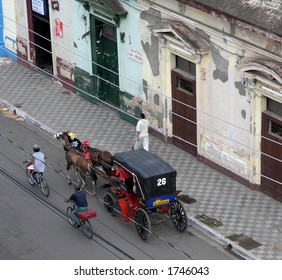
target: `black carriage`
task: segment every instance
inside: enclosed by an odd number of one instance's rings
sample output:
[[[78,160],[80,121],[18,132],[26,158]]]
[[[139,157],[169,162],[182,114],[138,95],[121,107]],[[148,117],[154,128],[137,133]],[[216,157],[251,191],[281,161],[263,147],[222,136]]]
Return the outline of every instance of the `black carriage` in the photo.
[[[119,207],[121,211],[122,219],[127,223],[134,221],[137,232],[140,238],[144,241],[148,241],[151,231],[151,222],[149,215],[153,213],[158,213],[170,218],[178,231],[183,232],[187,229],[187,219],[185,211],[181,203],[177,199],[177,195],[182,191],[176,189],[176,180],[177,172],[166,162],[152,153],[142,150],[115,153],[114,158],[114,163],[116,168],[109,180],[108,189],[104,197],[104,204],[105,208],[110,215],[114,215]]]

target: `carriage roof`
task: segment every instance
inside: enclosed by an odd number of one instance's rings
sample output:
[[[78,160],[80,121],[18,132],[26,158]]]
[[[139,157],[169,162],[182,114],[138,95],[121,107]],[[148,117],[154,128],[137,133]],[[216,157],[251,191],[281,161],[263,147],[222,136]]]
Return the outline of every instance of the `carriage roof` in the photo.
[[[142,196],[146,199],[153,197],[166,195],[171,194],[175,194],[176,190],[176,170],[170,166],[167,162],[163,160],[156,155],[150,152],[140,149],[142,150],[131,151],[116,153],[114,156],[114,161],[125,168],[130,172],[135,174],[138,180],[139,185],[141,188]]]

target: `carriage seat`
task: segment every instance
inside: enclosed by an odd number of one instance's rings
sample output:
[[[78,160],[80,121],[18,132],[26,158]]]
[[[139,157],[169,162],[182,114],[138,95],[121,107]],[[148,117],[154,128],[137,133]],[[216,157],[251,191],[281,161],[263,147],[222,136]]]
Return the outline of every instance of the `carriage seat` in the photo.
[[[132,193],[133,191],[133,187],[134,183],[133,182],[133,178],[130,178],[122,180],[121,181],[118,177],[112,176],[111,175],[110,180],[113,186],[117,187],[119,189],[123,189],[124,191],[128,193]]]
[[[134,184],[133,179],[133,175],[129,172],[120,166],[119,165],[116,171],[112,172],[112,176],[110,177],[110,181],[111,181],[113,185],[120,189],[120,188],[124,190],[124,191],[128,193],[132,193],[133,191],[133,186]]]

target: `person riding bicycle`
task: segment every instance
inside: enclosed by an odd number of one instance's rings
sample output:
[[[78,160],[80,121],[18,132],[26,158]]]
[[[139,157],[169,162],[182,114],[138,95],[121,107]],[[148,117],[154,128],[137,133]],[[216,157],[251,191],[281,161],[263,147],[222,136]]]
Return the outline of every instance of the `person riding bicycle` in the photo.
[[[79,219],[77,215],[77,212],[80,212],[88,210],[88,204],[86,196],[86,192],[79,187],[81,186],[74,185],[74,189],[75,191],[70,197],[70,198],[65,200],[66,203],[70,201],[73,201],[75,205],[75,209],[72,211],[73,217],[77,225],[76,226],[76,227],[80,227],[80,223]]]
[[[36,143],[33,147],[34,154],[33,152],[32,157],[32,158],[30,162],[28,163],[27,167],[31,165],[34,165],[34,169],[32,173],[32,176],[36,184],[38,184],[36,173],[41,173],[42,176],[45,170],[45,156],[40,150],[40,148]]]

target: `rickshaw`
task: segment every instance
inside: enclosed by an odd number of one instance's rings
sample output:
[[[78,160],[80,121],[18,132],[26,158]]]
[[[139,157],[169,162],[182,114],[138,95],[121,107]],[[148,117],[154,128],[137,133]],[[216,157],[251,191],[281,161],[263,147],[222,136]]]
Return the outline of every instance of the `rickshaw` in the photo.
[[[114,215],[120,209],[122,219],[127,223],[134,222],[138,236],[144,241],[148,241],[151,233],[151,224],[150,215],[157,213],[163,215],[172,220],[173,224],[179,232],[184,232],[187,228],[187,216],[181,202],[177,199],[177,195],[182,191],[176,189],[176,179],[177,171],[166,162],[156,155],[142,149],[140,150],[115,153],[113,158],[115,169],[108,181],[110,183],[103,185],[107,190],[104,196],[104,206],[106,210],[110,215]]]

